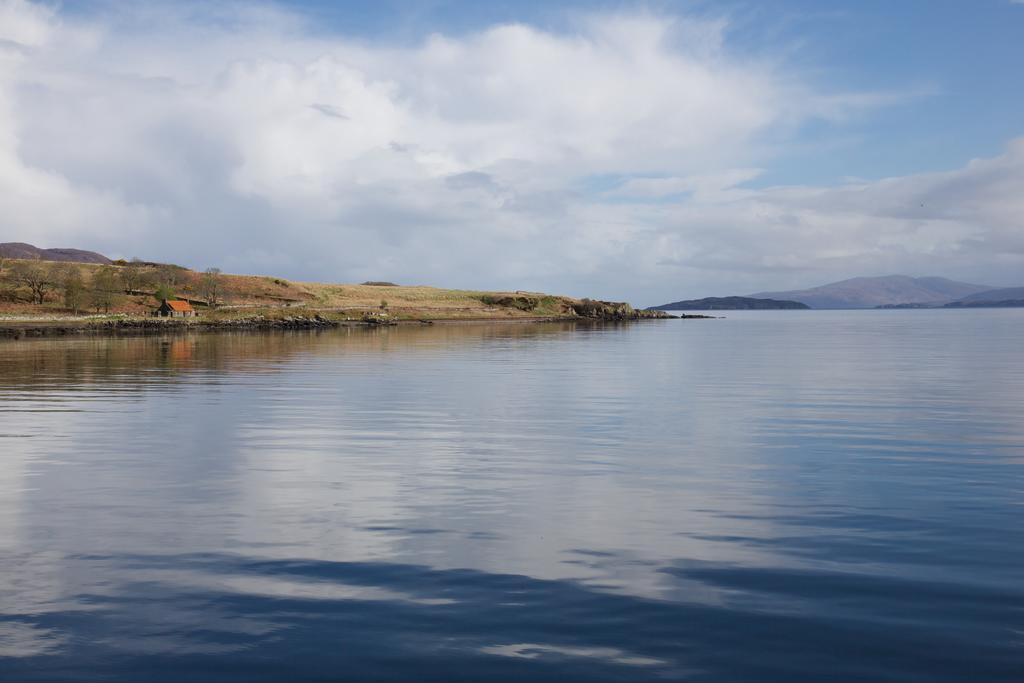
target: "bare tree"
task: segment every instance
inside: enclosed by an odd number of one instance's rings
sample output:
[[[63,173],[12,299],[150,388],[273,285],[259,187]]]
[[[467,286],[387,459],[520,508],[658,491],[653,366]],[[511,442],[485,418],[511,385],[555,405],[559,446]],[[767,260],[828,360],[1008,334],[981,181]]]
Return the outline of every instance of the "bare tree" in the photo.
[[[95,272],[91,280],[91,289],[89,298],[91,305],[95,308],[98,313],[101,310],[108,313],[112,305],[114,293],[118,288],[117,273],[112,266],[103,266]]]
[[[128,263],[119,269],[119,274],[125,293],[131,294],[137,291],[142,285],[144,279],[143,262],[137,257],[133,257]]]
[[[0,300],[17,301],[15,287],[9,286],[17,284],[11,276],[11,269],[9,268],[10,260],[5,257],[0,257],[0,288]]]
[[[157,285],[165,285],[170,287],[176,289],[186,282],[188,275],[188,270],[180,266],[169,264],[162,264],[157,267],[155,277]]]
[[[85,292],[85,284],[78,266],[69,264],[60,268],[57,279],[63,291],[63,298],[65,307],[72,310],[75,314],[79,313],[83,303]]]
[[[52,268],[37,261],[18,262],[10,268],[14,281],[29,288],[32,302],[40,305],[45,303],[46,294],[54,286],[54,280]]]
[[[220,302],[223,284],[223,280],[220,268],[211,267],[206,269],[200,281],[200,295],[204,297],[211,308],[217,306]]]

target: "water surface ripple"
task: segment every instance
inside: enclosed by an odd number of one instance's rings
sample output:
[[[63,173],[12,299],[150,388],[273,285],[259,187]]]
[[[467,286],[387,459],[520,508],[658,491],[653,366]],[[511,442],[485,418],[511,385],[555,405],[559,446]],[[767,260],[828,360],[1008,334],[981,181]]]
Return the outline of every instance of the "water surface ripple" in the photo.
[[[737,312],[720,321],[655,321],[623,326],[488,324],[316,332],[0,342],[0,679],[7,681],[405,680],[1018,681],[1024,677],[1024,365],[1019,362],[1024,310]]]

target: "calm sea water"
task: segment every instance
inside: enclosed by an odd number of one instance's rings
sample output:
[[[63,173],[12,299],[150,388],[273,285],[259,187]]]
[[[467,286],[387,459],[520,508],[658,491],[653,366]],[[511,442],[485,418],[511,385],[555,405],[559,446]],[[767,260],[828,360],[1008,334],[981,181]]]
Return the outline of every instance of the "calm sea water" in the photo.
[[[723,320],[659,321],[624,326],[462,325],[325,332],[0,342],[0,679],[49,681],[376,680],[1019,681],[1024,674],[1024,310],[973,311],[737,312]]]

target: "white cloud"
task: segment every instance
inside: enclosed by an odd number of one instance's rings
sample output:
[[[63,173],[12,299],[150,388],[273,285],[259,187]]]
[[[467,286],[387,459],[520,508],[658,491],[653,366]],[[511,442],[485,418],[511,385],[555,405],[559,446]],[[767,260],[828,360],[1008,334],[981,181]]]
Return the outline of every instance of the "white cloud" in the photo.
[[[23,0],[0,0],[0,213],[5,216],[5,237],[52,246],[77,246],[230,269],[325,279],[392,279],[457,286],[532,288],[643,300],[718,287],[761,289],[809,269],[906,270],[922,263],[937,272],[1003,253],[1006,264],[1019,265],[1020,250],[1012,225],[1021,173],[1019,144],[1002,156],[955,172],[830,188],[743,188],[770,160],[765,151],[786,141],[801,123],[816,118],[840,121],[893,100],[884,93],[822,93],[770,59],[739,58],[730,51],[725,22],[639,14],[589,16],[572,32],[554,33],[521,24],[500,25],[463,36],[434,35],[413,46],[377,45],[313,32],[300,17],[270,6],[114,5],[92,19],[71,18]]]
[[[0,40],[12,46],[22,46],[26,47],[37,46],[45,43],[49,35],[54,15],[53,9],[47,6],[30,4],[25,0],[12,0],[0,5]]]
[[[750,191],[738,190],[736,186],[753,179],[761,174],[761,169],[746,169],[741,168],[726,170],[722,173],[685,177],[635,178],[627,181],[610,193],[612,196],[657,199],[690,192],[695,201],[721,200],[746,196]]]
[[[818,279],[829,279],[829,274],[907,272],[920,274],[953,271],[986,280],[1012,277],[1024,264],[1024,235],[1020,218],[1024,213],[1024,196],[1017,190],[1024,181],[1024,139],[1011,143],[1005,153],[997,158],[976,160],[956,171],[851,183],[832,188],[784,187],[745,191],[725,200],[695,201],[668,207],[650,221],[662,224],[660,263],[681,268],[740,272],[739,280],[757,281],[744,274],[776,271],[782,278],[790,270],[790,281],[809,281],[803,270],[815,272]]]

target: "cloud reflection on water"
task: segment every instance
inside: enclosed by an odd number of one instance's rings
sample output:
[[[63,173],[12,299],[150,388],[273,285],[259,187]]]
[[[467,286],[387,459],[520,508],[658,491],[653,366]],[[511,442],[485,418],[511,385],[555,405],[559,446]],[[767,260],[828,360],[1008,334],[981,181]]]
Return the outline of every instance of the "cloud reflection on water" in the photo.
[[[44,668],[66,662],[139,674],[162,656],[169,671],[235,662],[238,676],[273,677],[265,657],[306,652],[311,678],[323,667],[357,665],[370,677],[402,677],[383,662],[397,658],[468,679],[500,672],[586,679],[726,673],[763,679],[795,673],[781,654],[801,659],[814,641],[827,661],[852,677],[880,672],[842,657],[836,648],[850,638],[907,673],[914,657],[942,663],[946,676],[986,661],[994,680],[1011,668],[1005,629],[1021,606],[1018,576],[1024,544],[1012,538],[1024,443],[1019,401],[1024,375],[1011,361],[1023,319],[1011,312],[900,318],[874,312],[797,316],[774,312],[715,321],[593,328],[555,325],[475,325],[330,333],[9,342],[0,357],[0,432],[4,446],[0,503],[1,646]],[[965,318],[988,331],[971,346],[955,334]],[[955,625],[974,629],[967,648],[955,646]],[[740,640],[761,663],[732,661]],[[940,623],[944,608],[960,610],[955,622]],[[947,638],[948,653],[921,644]],[[902,636],[883,626],[895,618]]]

